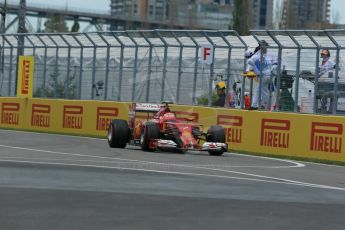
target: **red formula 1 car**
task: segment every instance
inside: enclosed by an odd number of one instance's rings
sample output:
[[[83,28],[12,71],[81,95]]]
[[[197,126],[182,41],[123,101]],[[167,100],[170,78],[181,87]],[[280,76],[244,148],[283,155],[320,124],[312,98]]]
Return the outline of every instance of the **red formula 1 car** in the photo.
[[[140,145],[142,150],[147,151],[154,151],[158,149],[168,151],[184,152],[190,150],[208,151],[210,155],[220,156],[227,151],[228,147],[225,141],[225,131],[223,127],[216,125],[211,126],[205,134],[202,130],[202,127],[188,118],[177,118],[174,112],[171,111],[168,103],[159,104],[141,103],[133,103],[129,112],[129,118],[128,122],[120,119],[115,119],[110,123],[108,131],[108,143],[111,148],[124,148],[128,143],[136,145]]]

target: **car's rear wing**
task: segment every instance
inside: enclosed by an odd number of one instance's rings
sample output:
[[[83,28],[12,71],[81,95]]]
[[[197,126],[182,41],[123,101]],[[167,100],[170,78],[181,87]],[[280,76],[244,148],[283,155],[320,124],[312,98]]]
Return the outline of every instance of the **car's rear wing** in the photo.
[[[162,105],[161,104],[145,103],[133,103],[132,107],[133,111],[138,112],[158,112],[160,109]]]
[[[128,115],[128,123],[130,128],[132,128],[135,126],[136,122],[136,120],[147,120],[153,118],[154,114],[156,114],[160,109],[162,105],[161,104],[147,103],[132,103]]]

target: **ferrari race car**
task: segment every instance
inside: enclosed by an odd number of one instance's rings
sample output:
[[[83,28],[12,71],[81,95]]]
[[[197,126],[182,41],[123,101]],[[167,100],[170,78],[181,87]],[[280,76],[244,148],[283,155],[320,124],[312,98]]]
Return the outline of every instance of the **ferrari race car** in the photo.
[[[125,148],[128,143],[140,146],[142,150],[151,152],[156,150],[180,152],[183,153],[189,150],[208,151],[210,155],[219,156],[226,152],[228,148],[225,138],[225,131],[223,127],[216,125],[211,126],[205,134],[202,130],[202,126],[195,123],[193,119],[189,118],[177,117],[175,113],[170,110],[169,103],[158,104],[142,103],[133,103],[129,112],[128,121],[119,119],[112,120],[108,129],[108,143],[111,148]]]

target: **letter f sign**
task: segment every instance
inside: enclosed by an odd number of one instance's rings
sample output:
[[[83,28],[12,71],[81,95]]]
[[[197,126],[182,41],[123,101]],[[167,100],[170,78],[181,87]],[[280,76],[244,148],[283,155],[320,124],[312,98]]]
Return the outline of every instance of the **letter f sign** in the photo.
[[[205,45],[201,47],[201,52],[202,56],[200,60],[200,63],[204,64],[205,63],[209,65],[213,63],[213,46],[211,45]]]

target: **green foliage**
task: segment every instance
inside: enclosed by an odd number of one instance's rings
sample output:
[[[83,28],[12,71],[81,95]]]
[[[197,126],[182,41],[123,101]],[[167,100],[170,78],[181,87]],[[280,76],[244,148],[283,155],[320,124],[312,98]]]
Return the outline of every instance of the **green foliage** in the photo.
[[[66,21],[64,16],[62,15],[54,15],[47,19],[47,20],[44,24],[45,27],[44,32],[56,33],[57,32],[68,32],[68,29]]]
[[[208,105],[208,94],[205,94],[203,95],[198,98],[197,99],[197,104],[200,105]],[[215,92],[213,92],[211,96],[212,103],[210,104],[214,104],[219,98],[218,94]]]
[[[249,1],[247,0],[235,0],[234,3],[233,18],[232,25],[231,29],[235,30],[241,35],[249,35],[249,30],[248,26],[249,24],[249,20],[251,13],[249,7]]]
[[[34,93],[34,97],[43,97],[45,94],[45,97],[50,98],[58,98],[71,99],[75,99],[77,96],[77,89],[75,81],[76,81],[76,71],[75,69],[72,75],[69,79],[64,78],[63,80],[59,79],[59,72],[57,66],[52,74],[50,74],[50,78],[46,87],[42,86],[38,88],[37,89]]]
[[[77,19],[76,20],[75,18],[74,23],[71,29],[71,32],[79,32],[80,27],[79,23]]]

